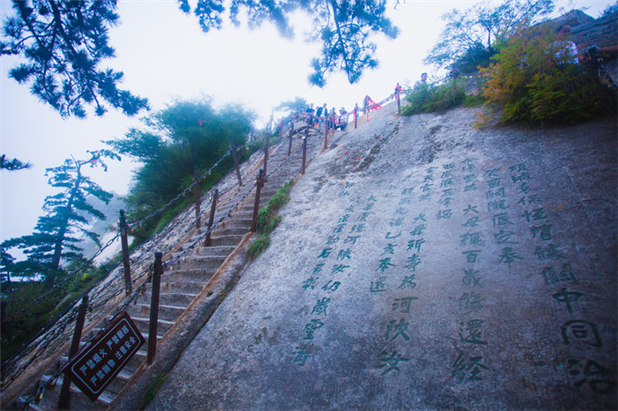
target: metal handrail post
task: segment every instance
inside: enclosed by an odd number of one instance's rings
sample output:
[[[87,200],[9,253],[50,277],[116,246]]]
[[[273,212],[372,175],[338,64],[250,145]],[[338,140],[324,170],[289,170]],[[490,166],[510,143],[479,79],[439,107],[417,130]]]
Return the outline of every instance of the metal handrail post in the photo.
[[[294,131],[294,124],[292,121],[289,135],[289,143],[288,154],[288,158],[291,154],[292,148],[292,139]]]
[[[303,150],[302,163],[302,167],[301,174],[305,175],[306,161],[306,151],[307,147],[308,133],[309,129],[308,126],[305,132],[305,136],[303,139]]]
[[[396,98],[397,102],[398,114],[401,114],[400,97],[400,93],[398,88],[396,88],[395,91]]]
[[[264,172],[266,175],[267,171],[267,167],[269,150],[269,135],[267,134],[265,143],[264,154]]]
[[[120,210],[120,221],[119,223],[121,240],[122,256],[124,277],[125,283],[125,291],[126,295],[131,294],[132,290],[131,274],[129,253],[128,240],[128,231],[129,231],[124,210]]]
[[[87,294],[82,297],[82,301],[79,307],[78,315],[76,320],[74,333],[69,353],[69,361],[79,352],[79,346],[88,306],[88,302],[89,298]],[[65,374],[57,406],[57,408],[61,410],[70,409],[70,392],[71,380]]]
[[[210,246],[211,240],[211,228],[214,222],[214,219],[216,208],[218,197],[218,189],[215,189],[213,193],[212,203],[209,217],[207,233],[205,241],[205,246]]]
[[[236,171],[237,176],[239,184],[239,186],[242,186],[242,182],[238,159],[236,151],[236,147],[234,142],[232,138],[230,138],[230,142],[232,154]]]
[[[151,296],[150,318],[149,327],[149,336],[147,358],[147,364],[150,365],[153,363],[156,353],[157,345],[157,338],[158,318],[159,310],[160,290],[161,276],[163,271],[162,258],[162,253],[158,251],[155,255],[155,260],[153,274]]]
[[[326,150],[327,146],[328,137],[329,121],[327,117],[326,116],[324,121],[325,125],[324,138],[324,143],[323,150]],[[333,118],[331,113],[331,120]]]
[[[194,187],[195,209],[196,223],[196,227],[198,230],[201,226],[200,211],[200,203],[199,182],[198,169],[197,164],[194,168],[194,174],[193,179],[195,184]]]
[[[263,187],[264,183],[264,176],[265,174],[263,169],[260,169],[258,175],[256,183],[256,193],[254,205],[253,216],[252,221],[251,232],[256,232],[257,228],[257,219],[259,208],[261,192],[261,188]]]

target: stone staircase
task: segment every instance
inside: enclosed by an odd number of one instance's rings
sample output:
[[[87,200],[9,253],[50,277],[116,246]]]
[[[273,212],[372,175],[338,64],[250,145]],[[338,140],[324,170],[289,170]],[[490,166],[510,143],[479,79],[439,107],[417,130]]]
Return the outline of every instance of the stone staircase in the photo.
[[[194,301],[228,257],[239,245],[251,228],[255,197],[255,189],[239,203],[240,198],[251,186],[252,180],[220,199],[215,215],[214,222],[231,212],[230,216],[221,222],[211,234],[210,246],[206,247],[203,240],[206,231],[205,227],[198,229],[173,253],[164,257],[164,262],[182,254],[174,264],[166,268],[161,278],[160,301],[158,318],[157,337],[158,342],[170,335],[169,331],[181,317],[189,305]],[[288,157],[289,138],[283,138],[281,143],[271,148],[268,160],[267,174],[278,168],[278,171],[269,176],[261,191],[260,208],[284,185],[301,174],[302,158],[302,147],[297,151],[289,161],[282,165]],[[95,402],[91,401],[72,384],[71,389],[71,410],[103,410],[109,407],[138,369],[143,369],[142,365],[146,362],[147,350],[147,342],[131,360]],[[56,409],[64,375],[59,376],[54,388],[50,386],[39,401],[27,405],[23,402],[36,391],[39,385],[49,380],[56,370],[68,361],[67,354],[63,357],[39,379],[37,385],[23,393],[13,405],[18,409],[47,410]],[[147,341],[148,339],[151,293],[151,284],[147,284],[145,290],[127,310],[129,314]],[[307,163],[321,151],[324,140],[323,132],[319,134],[311,131],[307,146]],[[82,341],[88,341],[102,329],[96,329],[82,337]],[[302,144],[302,139],[296,135],[293,140],[292,152]],[[249,175],[257,176],[257,168]],[[263,162],[259,162],[259,167],[263,167]]]

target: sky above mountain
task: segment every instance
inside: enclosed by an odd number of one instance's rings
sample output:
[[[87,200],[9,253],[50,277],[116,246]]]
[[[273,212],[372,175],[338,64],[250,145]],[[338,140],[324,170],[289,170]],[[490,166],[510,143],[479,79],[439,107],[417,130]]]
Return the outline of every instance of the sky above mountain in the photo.
[[[351,86],[342,74],[333,75],[324,89],[308,85],[311,58],[317,56],[319,45],[304,43],[304,30],[310,27],[310,22],[301,15],[295,16],[296,34],[294,40],[282,39],[273,26],[266,24],[255,31],[227,26],[221,31],[203,34],[195,17],[181,13],[175,0],[155,1],[130,0],[119,2],[120,25],[110,31],[110,43],[116,50],[116,58],[108,62],[109,66],[125,73],[123,87],[149,100],[153,110],[161,109],[176,99],[187,99],[211,96],[216,106],[233,102],[242,104],[258,114],[258,128],[267,123],[273,108],[282,102],[301,97],[311,103],[350,110],[368,94],[377,102],[393,93],[396,83],[414,83],[424,70],[430,73],[429,81],[436,80],[442,75],[423,65],[422,61],[439,36],[442,26],[440,15],[451,8],[465,9],[474,3],[469,1],[403,1],[395,8],[395,2],[389,1],[389,16],[402,32],[394,42],[376,36],[380,66],[376,70],[365,73],[360,82]],[[45,197],[54,193],[45,176],[45,169],[57,166],[69,157],[86,158],[87,151],[107,147],[100,141],[123,137],[129,128],[140,126],[139,118],[129,118],[112,110],[100,119],[91,114],[85,121],[73,118],[62,119],[59,114],[30,94],[27,86],[21,86],[8,77],[8,71],[20,61],[17,57],[2,56],[0,60],[0,151],[10,157],[33,163],[33,169],[10,173],[3,171],[0,175],[0,240],[32,233]],[[127,193],[136,164],[125,159],[110,163],[108,173],[93,169],[91,177],[105,189],[122,195]],[[557,7],[579,8],[588,7],[587,13],[596,18],[612,1],[557,1]],[[0,15],[3,21],[11,11],[10,1],[0,0]],[[108,218],[112,224],[118,217],[112,216]]]

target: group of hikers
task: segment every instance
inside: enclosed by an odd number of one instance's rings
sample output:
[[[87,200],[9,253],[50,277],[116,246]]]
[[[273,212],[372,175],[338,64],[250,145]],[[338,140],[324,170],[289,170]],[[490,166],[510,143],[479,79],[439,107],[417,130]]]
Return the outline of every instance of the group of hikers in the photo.
[[[299,111],[295,111],[292,115],[293,121],[301,121],[306,123],[310,126],[318,129],[318,131],[322,131],[325,126],[330,130],[335,129],[345,130],[349,120],[349,114],[345,108],[341,107],[338,112],[334,106],[329,110],[326,103],[316,108],[312,102],[306,109]],[[372,111],[380,109],[381,105],[374,102],[367,94],[363,101],[363,107],[358,108],[359,112],[368,114]],[[425,84],[427,77],[427,73],[423,73],[421,77],[421,82],[415,83],[415,89],[419,83]],[[396,89],[399,92],[403,92],[402,88],[397,82]]]
[[[329,129],[336,129],[345,130],[349,120],[349,114],[345,108],[342,106],[338,113],[335,107],[333,107],[329,110],[326,103],[316,108],[312,102],[303,112],[295,112],[293,115],[294,120],[306,122],[309,126],[316,127],[320,132],[325,126]],[[364,106],[362,110],[368,113],[373,110],[381,109],[381,105],[376,104],[367,94],[364,99]]]
[[[567,40],[570,34],[570,25],[561,25],[557,30],[558,42],[563,49],[559,52],[563,54],[555,56],[562,60],[566,60],[561,55],[564,54],[567,61],[575,66],[579,67],[581,63],[586,63],[593,66],[596,61],[596,55],[604,55],[610,58],[615,58],[618,53],[618,46],[599,48],[595,46],[591,47],[582,55],[573,41]],[[309,125],[317,128],[321,131],[325,126],[329,129],[339,129],[344,130],[348,122],[348,113],[343,106],[338,113],[334,107],[329,110],[326,103],[314,109],[313,103],[303,111],[295,113],[294,118],[300,121],[304,121]],[[363,107],[359,109],[368,115],[371,111],[381,109],[380,105],[375,103],[367,94],[363,102]],[[428,80],[428,74],[424,72],[415,83],[412,90],[417,90],[429,86]],[[460,75],[459,71],[454,66],[447,77],[457,79]],[[396,88],[396,92],[403,92],[402,87],[397,83]]]
[[[329,110],[326,103],[316,109],[312,102],[309,107],[307,107],[303,113],[296,113],[295,116],[298,120],[304,120],[309,126],[316,127],[320,132],[325,126],[329,129],[339,129],[343,130],[346,128],[348,121],[348,114],[344,107],[341,108],[338,114],[334,106]]]

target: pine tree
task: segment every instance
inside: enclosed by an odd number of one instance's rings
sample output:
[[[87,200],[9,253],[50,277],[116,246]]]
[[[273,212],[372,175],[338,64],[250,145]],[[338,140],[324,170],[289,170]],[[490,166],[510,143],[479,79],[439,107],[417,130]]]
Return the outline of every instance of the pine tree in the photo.
[[[33,166],[29,163],[25,163],[15,158],[11,159],[6,158],[5,154],[0,155],[0,169],[4,169],[8,171],[16,171],[24,169],[28,169]]]
[[[322,41],[322,47],[321,56],[312,60],[313,73],[309,75],[309,82],[322,88],[326,83],[327,74],[337,71],[345,73],[350,84],[358,82],[365,70],[377,68],[378,60],[374,57],[376,50],[376,45],[369,41],[372,35],[379,32],[392,39],[396,38],[399,32],[398,28],[392,25],[391,21],[385,17],[386,5],[385,1],[367,0],[343,1],[328,0],[318,1],[311,5],[314,18],[315,29],[310,38],[314,41]]]
[[[0,55],[21,55],[27,61],[10,70],[9,75],[20,83],[30,84],[32,93],[65,116],[86,117],[85,105],[94,106],[96,115],[103,115],[107,110],[108,105],[121,110],[128,115],[133,115],[147,107],[147,100],[133,95],[129,92],[118,89],[124,73],[98,68],[104,60],[114,56],[114,49],[108,45],[108,29],[118,23],[115,0],[95,0],[73,1],[41,0],[22,1],[13,0],[13,8],[16,13],[5,20],[3,31],[8,41],[0,41]]]
[[[108,150],[90,151],[91,158],[87,160],[66,159],[63,165],[46,170],[50,185],[61,190],[58,194],[46,197],[43,209],[46,213],[38,219],[33,234],[5,241],[2,246],[7,249],[15,247],[22,249],[28,257],[26,261],[15,263],[13,267],[13,275],[27,276],[43,275],[49,286],[53,285],[60,272],[61,262],[78,261],[83,258],[80,253],[81,249],[77,244],[85,237],[89,238],[99,245],[98,235],[88,229],[88,216],[101,220],[105,220],[105,215],[88,203],[88,197],[92,196],[107,204],[113,195],[102,188],[83,173],[84,166],[107,168],[103,158],[120,159],[118,155]]]
[[[126,200],[131,210],[131,218],[138,220],[165,205],[193,182],[193,177],[196,166],[200,175],[213,166],[229,149],[232,138],[237,147],[244,144],[251,129],[254,114],[239,106],[226,106],[219,109],[214,108],[210,100],[176,101],[164,109],[153,113],[144,119],[144,127],[130,130],[123,139],[112,140],[105,142],[120,155],[127,156],[143,164],[135,173],[134,184]],[[229,156],[210,176],[210,183],[215,182],[233,163]]]
[[[102,115],[111,107],[121,110],[128,115],[134,115],[148,107],[148,100],[132,95],[129,91],[118,89],[124,73],[100,67],[104,61],[114,57],[114,48],[109,45],[108,30],[119,22],[116,0],[92,0],[70,1],[48,0],[13,0],[14,14],[6,19],[3,28],[4,38],[0,43],[0,55],[20,55],[26,61],[10,70],[9,76],[22,84],[29,84],[33,94],[65,116],[86,117],[88,105],[94,108],[96,115]],[[314,19],[315,30],[310,36],[311,42],[322,42],[321,56],[312,61],[314,72],[309,79],[310,83],[323,87],[328,74],[335,71],[344,71],[350,83],[358,82],[364,70],[377,67],[378,62],[374,57],[377,46],[368,40],[377,32],[394,39],[399,31],[385,15],[385,0],[233,0],[229,6],[222,0],[199,0],[191,3],[187,0],[177,0],[182,11],[195,14],[204,33],[222,28],[223,16],[226,12],[234,24],[239,24],[239,16],[245,14],[250,28],[259,27],[265,20],[273,23],[283,37],[293,37],[293,29],[287,17],[299,9]]]

